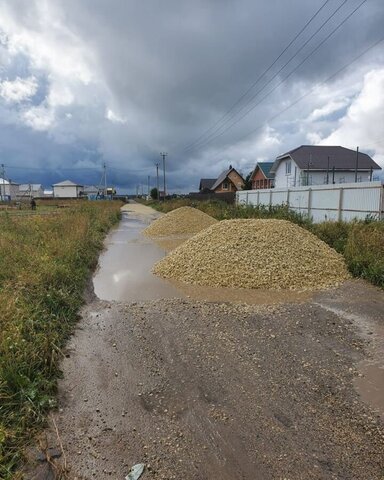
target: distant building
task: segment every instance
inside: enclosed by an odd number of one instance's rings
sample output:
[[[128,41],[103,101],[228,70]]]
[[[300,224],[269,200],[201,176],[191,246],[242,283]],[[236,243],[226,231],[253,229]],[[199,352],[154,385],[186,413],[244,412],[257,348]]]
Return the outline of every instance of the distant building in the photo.
[[[40,184],[20,184],[19,187],[18,199],[20,199],[32,197],[43,197],[44,195],[44,190],[42,185]]]
[[[273,176],[270,172],[274,162],[258,162],[255,167],[254,171],[252,173],[250,178],[252,185],[252,189],[264,189],[273,187]]]
[[[211,190],[215,193],[222,193],[235,192],[242,189],[245,183],[243,177],[230,165],[228,169],[222,172],[213,185],[212,184]]]
[[[53,190],[47,189],[45,189],[43,193],[43,196],[47,198],[52,198],[53,196]]]
[[[371,157],[365,153],[359,152],[358,157],[356,151],[339,146],[319,146],[303,145],[277,157],[270,171],[274,176],[274,186],[277,188],[284,188],[298,186],[347,183],[372,181],[374,171],[381,170],[381,167],[373,161]]]
[[[0,201],[8,201],[16,199],[18,195],[19,191],[19,184],[16,183],[6,179],[0,178]]]
[[[199,188],[199,192],[202,193],[210,193],[212,190],[212,186],[215,184],[216,180],[217,179],[203,179],[203,177],[200,181]]]
[[[84,186],[73,182],[69,180],[67,180],[53,185],[53,196],[56,198],[78,198],[83,194]]]
[[[99,188],[93,185],[85,185],[82,192],[84,193],[82,194],[90,198],[95,198],[98,196],[99,192]]]

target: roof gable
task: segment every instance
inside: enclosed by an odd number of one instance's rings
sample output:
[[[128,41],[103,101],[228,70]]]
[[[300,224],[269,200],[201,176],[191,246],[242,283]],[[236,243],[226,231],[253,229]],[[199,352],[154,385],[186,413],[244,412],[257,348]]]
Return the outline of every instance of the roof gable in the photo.
[[[19,186],[19,190],[21,191],[38,190],[42,189],[42,184],[22,184]]]
[[[329,159],[329,169],[334,168],[338,170],[354,170],[356,167],[356,151],[340,146],[322,146],[302,145],[277,157],[270,172],[274,173],[282,159],[289,157],[295,162],[300,169],[305,170],[309,169],[312,170],[322,170],[326,171],[328,167],[328,157]],[[381,169],[379,165],[375,163],[371,157],[363,152],[359,152],[358,161],[358,170]]]
[[[69,180],[67,180],[54,184],[52,185],[54,186],[81,186],[81,187],[84,185],[77,184]]]
[[[255,167],[250,178],[253,179],[258,169],[263,173],[266,179],[273,179],[273,173],[270,172],[274,162],[258,162]]]
[[[238,173],[236,169],[231,166],[226,170],[222,172],[215,182],[211,188],[213,190],[215,190],[222,182],[226,180],[230,173],[233,171],[244,181],[243,176]],[[229,180],[233,183],[232,180],[228,179]]]
[[[211,190],[216,181],[216,179],[211,179],[203,178],[200,180],[199,189],[200,190],[207,189]]]

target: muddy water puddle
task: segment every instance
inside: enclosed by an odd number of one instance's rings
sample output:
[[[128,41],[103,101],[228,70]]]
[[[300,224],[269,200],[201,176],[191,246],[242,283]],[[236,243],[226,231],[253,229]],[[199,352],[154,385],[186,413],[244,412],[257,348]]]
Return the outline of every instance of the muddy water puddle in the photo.
[[[93,279],[95,293],[99,299],[111,301],[141,301],[168,298],[183,297],[183,294],[168,282],[155,276],[151,273],[152,265],[166,255],[164,251],[142,235],[141,232],[147,225],[144,220],[128,213],[123,213],[123,217],[118,228],[111,233],[107,239],[106,249],[99,259],[99,267]]]
[[[368,342],[367,350],[370,358],[358,362],[358,368],[360,375],[354,379],[354,386],[363,401],[374,409],[384,421],[384,326],[378,324],[362,314],[357,314],[346,311],[341,308],[331,306],[320,303],[314,303],[325,309],[343,318],[352,322],[358,329],[362,338]]]
[[[289,291],[279,291],[221,288],[189,285],[176,281],[163,279],[156,276],[151,272],[153,265],[167,254],[167,252],[186,240],[189,236],[170,237],[164,240],[164,245],[160,240],[153,241],[142,234],[142,230],[146,227],[151,219],[130,211],[125,211],[120,225],[108,237],[106,243],[106,249],[99,259],[99,267],[93,279],[94,291],[98,298],[109,301],[144,301],[165,298],[188,298],[213,302],[233,302],[253,304],[269,304],[287,302],[300,302],[308,300],[309,294]]]

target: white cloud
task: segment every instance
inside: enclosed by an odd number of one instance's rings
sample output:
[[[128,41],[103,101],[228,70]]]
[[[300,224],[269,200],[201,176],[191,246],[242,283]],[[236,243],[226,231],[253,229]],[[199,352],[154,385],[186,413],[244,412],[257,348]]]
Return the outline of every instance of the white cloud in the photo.
[[[121,124],[127,123],[127,119],[123,117],[120,116],[110,109],[107,109],[106,114],[106,118],[109,120],[114,123],[123,123]]]
[[[384,153],[384,143],[379,143],[384,137],[384,67],[372,70],[365,75],[362,88],[360,92],[352,102],[344,117],[340,119],[332,133],[321,140],[318,144],[342,145],[350,148],[354,148],[358,145],[362,150],[367,149],[374,151],[374,158],[383,165]]]
[[[17,77],[14,81],[6,80],[0,83],[0,96],[8,103],[19,103],[29,99],[31,97],[36,93],[38,86],[37,79],[33,76],[27,78],[23,78]]]
[[[23,113],[22,117],[26,124],[35,130],[41,131],[48,130],[53,124],[55,119],[54,114],[52,110],[43,106],[39,106],[37,107],[33,107]]]
[[[345,107],[350,103],[348,98],[337,100],[332,100],[321,107],[314,110],[311,114],[309,118],[310,121],[314,121],[328,116],[340,110]]]

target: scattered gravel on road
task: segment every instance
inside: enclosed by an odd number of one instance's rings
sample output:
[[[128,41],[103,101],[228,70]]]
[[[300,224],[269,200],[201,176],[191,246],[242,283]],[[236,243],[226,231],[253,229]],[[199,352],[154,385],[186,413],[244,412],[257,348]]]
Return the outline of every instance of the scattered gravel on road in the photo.
[[[144,231],[145,235],[152,237],[197,233],[217,222],[214,218],[199,210],[191,207],[181,207],[170,212],[156,220],[148,227]]]
[[[342,256],[311,233],[295,224],[284,220],[270,220],[238,219],[222,221],[211,226],[188,240],[155,265],[153,272],[162,277],[173,278],[189,284],[224,287],[303,290],[314,290],[336,286],[350,277]]]

